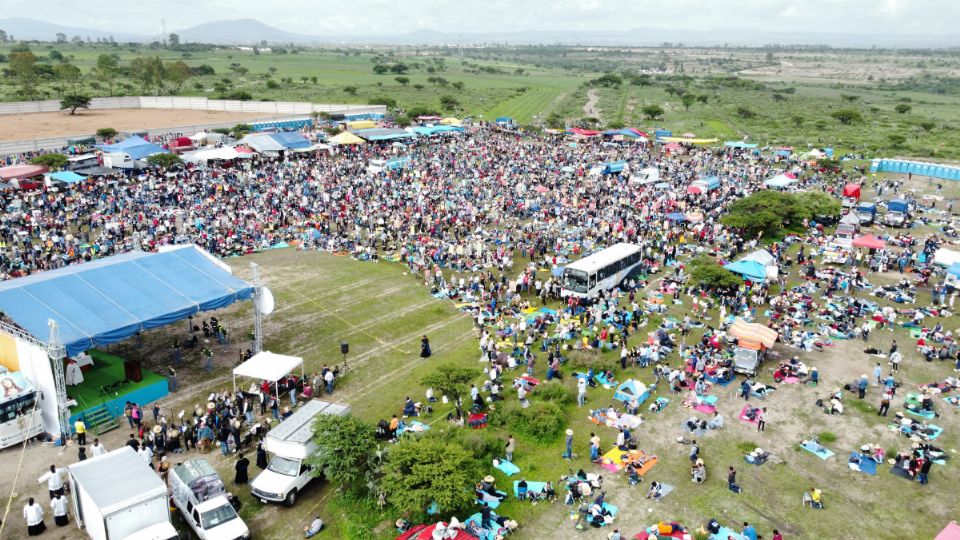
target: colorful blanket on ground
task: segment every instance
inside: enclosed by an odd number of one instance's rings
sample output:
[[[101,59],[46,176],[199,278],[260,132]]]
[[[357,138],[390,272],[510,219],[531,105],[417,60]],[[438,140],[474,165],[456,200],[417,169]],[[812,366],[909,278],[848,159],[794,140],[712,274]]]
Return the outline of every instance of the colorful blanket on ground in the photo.
[[[854,470],[873,476],[877,475],[877,469],[878,463],[870,456],[858,453],[859,452],[851,452],[850,457],[848,461],[848,465],[850,469]]]
[[[624,451],[615,447],[601,457],[601,466],[612,472],[618,472],[624,469],[630,462],[636,465],[638,474],[642,476],[648,472],[657,464],[658,460],[656,456],[647,454],[640,450],[634,450]]]
[[[803,449],[814,454],[821,459],[824,460],[828,459],[835,454],[815,441],[809,440],[807,441],[802,441],[800,445]]]

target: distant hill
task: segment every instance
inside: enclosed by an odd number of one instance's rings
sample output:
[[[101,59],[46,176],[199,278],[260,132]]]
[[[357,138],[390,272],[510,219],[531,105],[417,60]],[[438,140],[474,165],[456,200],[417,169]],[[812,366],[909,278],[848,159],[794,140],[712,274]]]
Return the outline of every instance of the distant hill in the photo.
[[[255,44],[264,41],[273,44],[363,44],[430,45],[451,44],[455,45],[494,44],[524,45],[545,44],[614,46],[641,46],[658,45],[665,42],[707,46],[728,44],[732,46],[795,45],[829,45],[835,47],[954,47],[960,46],[960,34],[901,35],[889,34],[856,34],[764,31],[752,29],[680,30],[642,28],[608,31],[551,31],[464,33],[442,32],[429,29],[394,35],[334,35],[324,36],[297,34],[278,29],[254,19],[215,21],[175,31],[183,42],[201,42],[225,45]],[[54,41],[57,33],[66,34],[69,39],[77,35],[83,38],[106,38],[112,35],[116,41],[150,42],[161,38],[159,34],[150,35],[115,32],[79,27],[69,27],[27,18],[0,19],[0,28],[18,39]]]

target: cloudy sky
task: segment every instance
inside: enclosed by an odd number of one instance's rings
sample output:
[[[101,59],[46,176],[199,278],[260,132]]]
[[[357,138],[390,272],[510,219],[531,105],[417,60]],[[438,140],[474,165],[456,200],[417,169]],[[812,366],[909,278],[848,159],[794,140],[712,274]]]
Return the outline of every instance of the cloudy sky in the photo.
[[[78,4],[75,0],[3,0],[2,17],[30,17],[70,26],[81,26],[138,33],[159,33],[162,18],[170,31],[216,20],[253,18],[287,31],[317,35],[358,34],[393,34],[425,29],[470,32],[545,30],[598,30],[642,28],[705,30],[720,28],[752,28],[781,31],[905,34],[957,33],[956,21],[960,21],[960,0],[338,0],[136,0],[129,2],[90,0]]]

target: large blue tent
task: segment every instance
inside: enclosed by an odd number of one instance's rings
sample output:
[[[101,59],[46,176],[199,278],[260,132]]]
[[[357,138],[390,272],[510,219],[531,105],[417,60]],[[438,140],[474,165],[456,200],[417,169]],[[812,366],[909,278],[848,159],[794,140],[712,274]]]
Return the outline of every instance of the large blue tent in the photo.
[[[141,137],[134,135],[116,144],[104,145],[97,145],[104,153],[125,153],[135,160],[139,160],[158,153],[168,153],[168,151],[157,145],[145,140]]]
[[[48,336],[48,319],[58,322],[61,340],[71,357],[92,347],[100,347],[123,340],[140,331],[173,323],[201,311],[221,308],[253,295],[253,286],[232,275],[226,266],[201,249],[191,245],[159,253],[131,252],[87,263],[66,267],[0,283],[0,309],[19,326],[41,341]]]
[[[767,275],[766,268],[762,263],[751,260],[742,260],[724,266],[724,268],[732,272],[740,275],[747,279],[759,282],[765,281]]]
[[[72,171],[60,171],[46,175],[52,180],[69,184],[73,184],[84,180],[87,178]]]

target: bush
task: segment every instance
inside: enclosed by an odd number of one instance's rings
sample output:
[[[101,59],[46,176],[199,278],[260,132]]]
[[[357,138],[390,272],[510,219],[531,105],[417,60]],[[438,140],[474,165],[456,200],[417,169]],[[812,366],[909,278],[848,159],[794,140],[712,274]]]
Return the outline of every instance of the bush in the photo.
[[[117,130],[107,127],[109,128],[100,128],[96,130],[96,136],[102,139],[111,139],[118,134]]]
[[[560,406],[566,405],[574,402],[575,398],[575,392],[570,388],[566,387],[559,381],[555,380],[551,380],[538,385],[535,390],[531,395],[537,399],[547,402],[553,403]]]
[[[480,461],[490,461],[503,455],[503,449],[505,445],[505,441],[493,435],[489,431],[481,430],[461,430],[456,432],[458,435],[458,444],[472,454],[474,458]]]
[[[528,408],[523,408],[516,402],[505,403],[490,412],[488,416],[488,425],[495,427],[502,427],[525,435],[539,442],[553,442],[562,433],[567,422],[565,412],[556,404],[551,402],[535,401]],[[539,388],[533,392],[539,392]]]
[[[488,414],[488,425],[492,427],[507,427],[512,418],[520,414],[521,408],[517,402],[501,402],[497,404],[496,408],[491,408]]]
[[[834,442],[837,440],[837,436],[835,433],[828,431],[823,431],[825,432],[820,432],[817,436],[821,444],[829,444]]]
[[[610,356],[605,356],[595,349],[588,351],[572,351],[570,354],[570,365],[577,371],[582,372],[586,372],[592,367],[595,372],[606,370],[612,370],[619,366],[617,359]]]
[[[51,153],[47,154],[43,154],[32,158],[29,160],[32,164],[45,166],[54,171],[60,170],[68,164],[69,160],[66,155],[59,153]]]

